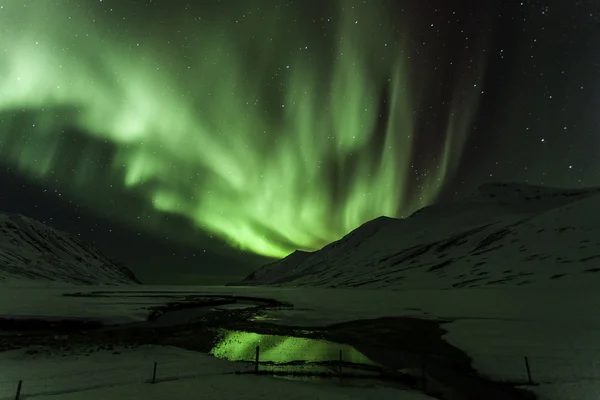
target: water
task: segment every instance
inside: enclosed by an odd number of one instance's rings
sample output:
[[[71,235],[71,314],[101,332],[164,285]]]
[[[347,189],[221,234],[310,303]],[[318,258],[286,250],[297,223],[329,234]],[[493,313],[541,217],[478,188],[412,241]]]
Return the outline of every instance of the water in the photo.
[[[233,303],[231,304],[225,304],[216,306],[212,305],[204,306],[199,305],[198,307],[167,311],[153,321],[149,322],[149,325],[156,327],[183,325],[196,321],[209,314],[215,312],[231,310],[235,310],[256,307],[256,304],[238,303]]]
[[[341,354],[343,363],[361,364],[369,366],[380,366],[352,346],[319,339],[263,334],[251,332],[223,330],[221,334],[220,339],[210,352],[214,357],[235,361],[255,361],[256,347],[260,346],[259,359],[260,363],[266,363],[279,364],[295,362],[318,363],[335,362],[339,363]]]

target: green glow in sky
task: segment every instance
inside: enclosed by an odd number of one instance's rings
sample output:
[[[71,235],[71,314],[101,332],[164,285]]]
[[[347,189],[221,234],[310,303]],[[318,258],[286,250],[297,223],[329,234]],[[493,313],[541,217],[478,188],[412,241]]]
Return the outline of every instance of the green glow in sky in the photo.
[[[411,62],[412,49],[387,25],[377,6],[349,7],[346,0],[342,11],[332,17],[329,37],[318,36],[310,22],[296,22],[292,31],[288,12],[282,8],[267,12],[271,24],[244,14],[245,21],[236,20],[242,13],[232,7],[231,15],[217,15],[192,27],[186,22],[162,35],[160,23],[120,23],[119,27],[99,9],[91,12],[70,2],[47,0],[4,0],[0,12],[0,160],[39,181],[69,182],[70,195],[82,197],[93,207],[99,201],[80,192],[101,176],[109,176],[114,184],[128,189],[154,210],[186,217],[200,229],[221,238],[242,249],[266,256],[282,257],[297,249],[314,250],[344,235],[361,224],[380,215],[402,216],[432,202],[457,165],[481,88],[472,81],[457,82],[451,115],[438,143],[430,149],[432,160],[415,184],[414,152],[416,120],[429,118],[419,107],[426,93],[439,82],[429,82],[427,74]],[[115,147],[108,161],[97,147],[65,143],[64,128],[75,128],[80,135]],[[378,119],[382,98],[386,99],[388,117],[383,125]],[[17,116],[23,109],[33,113],[26,126]],[[411,25],[394,28],[410,38]],[[128,218],[137,210],[122,210],[121,218]]]
[[[292,361],[303,361],[312,362],[335,361],[339,360],[339,353],[341,349],[343,361],[371,365],[377,365],[360,352],[351,346],[320,340],[313,339],[260,334],[251,332],[233,331],[224,331],[221,339],[210,352],[214,357],[237,361],[254,361],[255,357],[256,346],[260,346],[260,361],[269,361],[277,363],[284,363]]]

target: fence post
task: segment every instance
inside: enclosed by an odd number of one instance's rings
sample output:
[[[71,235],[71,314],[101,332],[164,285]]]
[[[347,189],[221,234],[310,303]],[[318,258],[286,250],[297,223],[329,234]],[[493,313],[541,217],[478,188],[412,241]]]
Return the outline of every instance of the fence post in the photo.
[[[426,365],[426,356],[422,354],[422,391],[425,392],[427,391],[427,384]]]
[[[343,374],[343,360],[342,351],[340,348],[339,353],[339,372],[341,378]]]
[[[16,396],[15,395],[15,400],[19,400],[20,398],[22,387],[23,380],[19,380],[17,387]]]
[[[532,379],[530,366],[528,357],[526,355],[524,358],[527,372],[528,378],[528,383],[531,385],[533,385],[533,381]]]
[[[256,346],[255,361],[255,373],[258,373],[259,371],[259,364],[260,346],[258,345]]]
[[[153,370],[151,383],[153,384],[156,383],[156,376],[157,366],[157,362],[155,361],[153,365]]]

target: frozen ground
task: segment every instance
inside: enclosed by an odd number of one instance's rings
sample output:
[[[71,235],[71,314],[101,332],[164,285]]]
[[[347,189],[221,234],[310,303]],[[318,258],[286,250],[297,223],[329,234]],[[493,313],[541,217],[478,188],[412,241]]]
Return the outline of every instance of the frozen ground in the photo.
[[[455,321],[444,325],[448,331],[447,340],[473,356],[476,369],[496,379],[527,380],[524,356],[529,356],[533,378],[541,386],[532,388],[540,395],[540,400],[597,400],[600,396],[600,316],[596,311],[599,304],[594,282],[590,282],[588,287],[568,288],[506,288],[394,291],[375,290],[237,287],[130,287],[131,291],[154,290],[194,291],[198,293],[233,294],[274,298],[294,304],[294,309],[270,311],[268,317],[278,323],[305,326],[321,325],[356,319],[406,315],[430,318],[447,318]],[[37,289],[31,288],[3,289],[0,295],[1,314],[14,314],[88,316],[114,321],[136,320],[144,317],[139,305],[119,298],[85,298],[57,297],[61,292],[99,289],[63,288]],[[127,386],[133,395],[142,396],[146,386]],[[235,376],[218,379],[240,378],[244,380],[257,378]],[[293,384],[279,381],[273,385]],[[147,377],[149,368],[146,364],[144,373]],[[158,298],[153,300],[157,303],[165,300]],[[10,367],[4,364],[2,371]],[[296,382],[292,385],[306,385]],[[179,383],[168,383],[175,386]]]
[[[14,399],[18,380],[23,379],[22,394],[24,398],[55,400],[138,399],[156,400],[173,399],[184,400],[209,399],[257,399],[264,400],[285,398],[289,400],[302,399],[363,399],[426,400],[431,398],[417,393],[388,388],[361,388],[300,382],[262,376],[232,374],[235,370],[243,371],[246,366],[213,358],[207,355],[175,348],[155,347],[142,347],[134,349],[117,349],[109,351],[94,351],[90,355],[63,357],[59,354],[30,355],[23,350],[0,353],[0,370],[3,376],[0,382],[0,399]],[[150,384],[154,360],[158,362],[157,384]]]
[[[598,211],[600,189],[573,190],[557,189],[519,184],[488,184],[480,187],[476,193],[451,203],[437,204],[421,209],[408,218],[400,219],[382,217],[367,222],[340,239],[312,253],[296,252],[281,260],[266,265],[249,274],[239,285],[263,285],[297,287],[350,288],[394,290],[449,289],[464,288],[507,288],[525,286],[537,288],[561,286],[565,287],[576,281],[598,280],[600,252],[600,215]]]
[[[0,317],[73,317],[99,319],[110,325],[145,320],[148,312],[144,307],[182,299],[186,291],[201,294],[242,295],[271,298],[293,304],[294,308],[272,309],[259,317],[283,325],[312,326],[387,316],[407,316],[450,320],[442,326],[448,330],[447,340],[472,356],[475,366],[480,372],[499,380],[526,381],[525,357],[529,358],[533,380],[541,385],[533,388],[543,400],[600,399],[600,319],[597,289],[600,285],[600,220],[597,212],[600,189],[572,191],[517,184],[492,184],[481,187],[475,194],[456,203],[429,207],[404,220],[378,219],[370,222],[316,253],[298,253],[260,269],[245,282],[287,284],[288,288],[246,287],[175,287],[141,286],[81,288],[52,285],[37,287],[32,282],[20,287],[3,285],[0,290]],[[0,244],[7,258],[18,249],[29,249],[29,242],[23,244],[12,234],[20,230],[62,246],[72,242],[22,218],[7,218],[4,225],[7,241]],[[118,386],[124,392],[112,393],[103,388],[102,397],[125,398],[128,392],[135,398],[152,398],[167,386],[192,385],[192,379],[158,385]],[[108,297],[63,297],[62,292],[99,291],[174,291],[171,297],[125,297],[115,294]],[[273,387],[274,394],[282,384],[300,394],[302,384],[277,381]],[[63,264],[53,259],[51,277],[64,275]],[[72,366],[73,357],[60,357],[67,373],[82,366]],[[241,388],[248,382],[270,382],[262,378],[238,376]],[[4,360],[0,375],[21,360]],[[121,358],[123,363],[138,360],[137,354]],[[96,269],[86,267],[85,276],[94,278]],[[232,377],[218,375],[211,383]],[[72,250],[70,256],[81,257],[80,251]],[[335,398],[336,393],[323,393],[326,398]],[[371,289],[341,289],[354,286]],[[45,362],[35,358],[32,365]],[[62,255],[60,246],[53,252]]]
[[[29,284],[33,282],[67,282],[73,284],[126,284],[139,282],[131,271],[119,263],[112,260],[89,244],[83,242],[77,237],[53,228],[31,218],[18,214],[11,214],[0,212],[0,281],[4,284]]]

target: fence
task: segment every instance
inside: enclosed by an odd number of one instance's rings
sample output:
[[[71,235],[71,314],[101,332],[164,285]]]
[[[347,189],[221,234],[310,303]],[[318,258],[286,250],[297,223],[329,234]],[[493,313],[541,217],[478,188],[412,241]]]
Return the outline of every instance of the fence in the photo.
[[[189,361],[176,360],[156,361],[119,368],[101,369],[40,377],[33,377],[16,380],[0,381],[0,400],[20,400],[37,396],[62,394],[118,386],[136,384],[158,384],[162,382],[197,378],[208,375],[243,374],[260,374],[368,378],[382,378],[385,371],[375,364],[365,364],[346,359],[342,350],[337,351],[336,357],[331,357],[331,350],[318,361],[291,360],[277,361],[261,358],[261,347],[256,345],[253,358],[243,357],[234,363],[228,363],[226,368],[213,368],[210,363],[203,366]],[[504,365],[506,370],[497,369],[495,374],[485,374],[493,378],[526,384],[535,384],[537,379],[535,367],[542,373],[538,376],[545,379],[544,371],[548,369],[548,358],[515,357],[490,355],[496,364]],[[419,389],[427,390],[427,361],[424,357],[422,365],[404,376],[414,378],[410,381],[416,383]],[[316,355],[312,354],[304,360],[314,359]],[[564,359],[559,360],[564,363]]]
[[[536,384],[558,382],[568,382],[600,380],[600,359],[595,351],[579,351],[573,349],[563,355],[547,355],[537,354],[524,357],[503,354],[483,353],[469,353],[473,360],[473,367],[483,375],[499,381],[530,383]]]
[[[251,372],[255,374],[290,375],[334,377],[343,377],[366,378],[377,377],[381,376],[382,368],[376,364],[371,362],[363,362],[366,360],[357,360],[350,354],[345,354],[344,350],[340,349],[335,352],[336,357],[332,357],[332,352],[327,350],[326,354],[330,357],[313,357],[303,360],[296,360],[292,359],[284,360],[263,359],[261,353],[261,347],[256,345],[253,359],[243,359],[240,361],[251,362],[252,366]]]
[[[287,359],[289,355],[287,350],[266,349],[261,353],[261,346],[256,346],[255,351],[251,351],[252,357],[243,356],[229,362],[207,358],[199,358],[197,363],[191,360],[162,360],[131,363],[125,366],[118,366],[119,361],[115,359],[117,365],[113,368],[99,368],[69,373],[46,373],[42,376],[34,371],[24,372],[22,379],[4,380],[0,377],[0,400],[20,400],[45,395],[53,395],[135,384],[159,384],[163,382],[197,378],[208,375],[245,374],[261,374],[336,377],[340,376],[351,377],[378,377],[381,369],[374,365],[361,364],[353,359],[353,355],[349,353],[345,357],[342,350],[332,352],[331,350],[302,355],[295,354],[301,360]],[[273,355],[280,355],[281,360],[273,362]],[[58,359],[54,370],[60,370],[60,363]],[[15,373],[10,374],[17,377]]]
[[[41,377],[31,376],[16,380],[3,380],[0,376],[0,400],[20,400],[37,396],[70,393],[116,386],[122,386],[134,384],[148,384],[187,379],[192,379],[204,376],[219,374],[226,374],[243,371],[245,366],[235,364],[227,369],[210,369],[205,366],[195,365],[188,360],[166,360],[126,366],[122,368],[93,369],[72,373],[63,373],[51,374]],[[57,361],[56,369],[60,369],[60,361]]]

